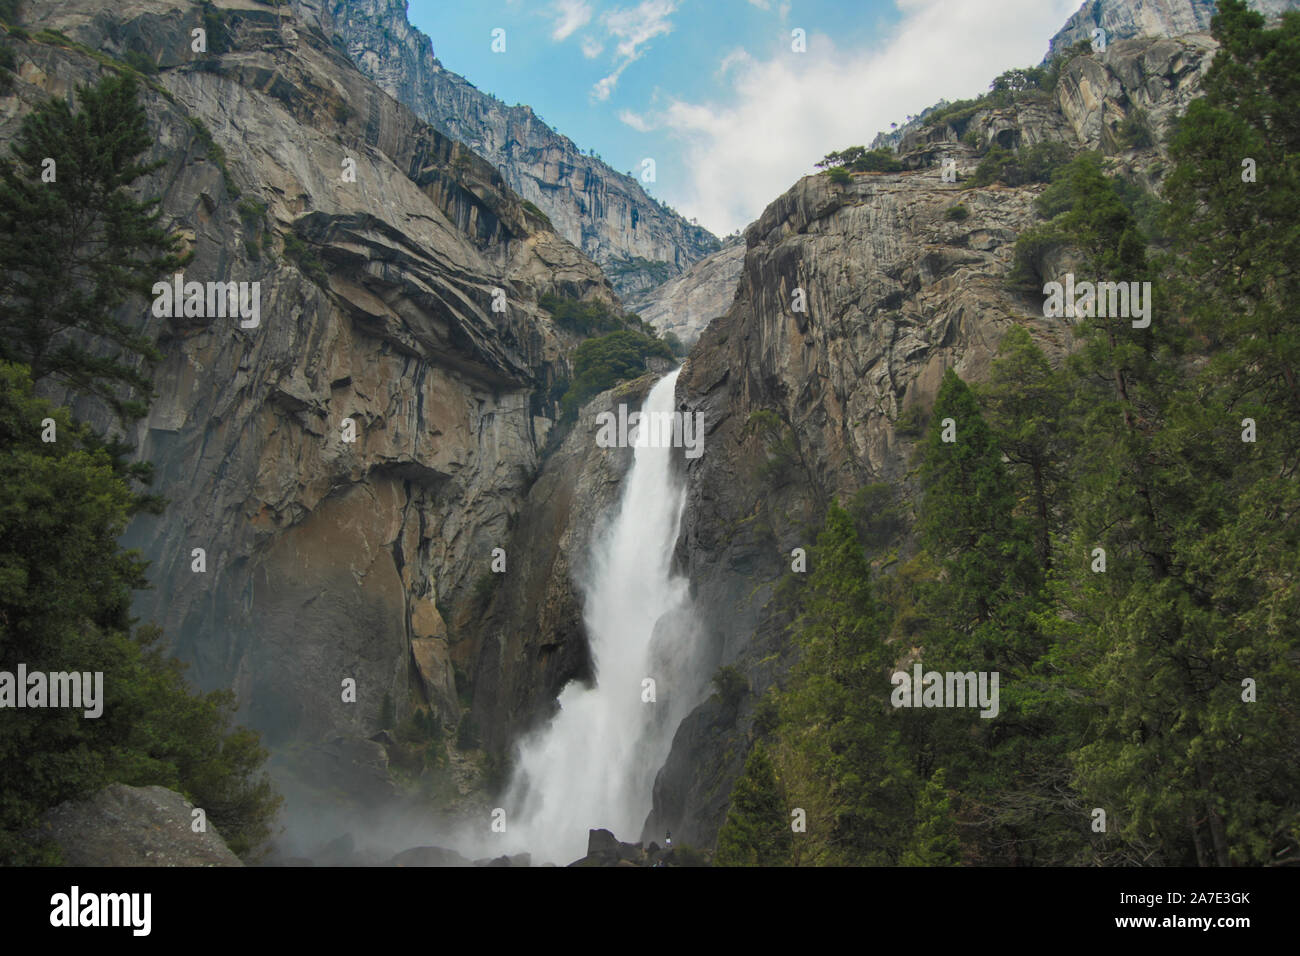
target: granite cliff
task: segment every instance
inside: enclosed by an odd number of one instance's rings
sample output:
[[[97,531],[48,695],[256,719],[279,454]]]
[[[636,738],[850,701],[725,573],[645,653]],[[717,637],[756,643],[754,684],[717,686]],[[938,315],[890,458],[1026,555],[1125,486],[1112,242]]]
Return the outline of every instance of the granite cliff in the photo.
[[[858,173],[838,186],[827,174],[804,177],[748,227],[739,284],[731,308],[704,331],[678,379],[678,403],[703,412],[708,429],[704,456],[688,464],[689,494],[678,550],[719,663],[737,667],[749,688],[739,704],[713,696],[683,721],[655,789],[655,805],[644,835],[670,830],[685,843],[710,846],[725,815],[732,782],[743,766],[758,701],[787,671],[792,659],[784,618],[771,600],[776,582],[790,567],[792,549],[812,546],[825,505],[871,483],[884,483],[904,503],[913,492],[910,457],[945,370],[953,368],[967,381],[983,378],[1006,330],[1020,324],[1057,360],[1073,346],[1070,324],[1043,321],[1040,301],[1011,290],[1006,281],[1016,237],[1037,220],[1033,205],[1044,185],[966,187],[981,157],[990,144],[1013,150],[1043,142],[1101,151],[1112,169],[1158,185],[1163,132],[1192,97],[1215,44],[1207,35],[1117,41],[1103,53],[1079,55],[1064,68],[1054,91],[1018,98],[1013,106],[976,108],[909,130],[901,138],[902,173]],[[1116,131],[1125,118],[1140,111],[1150,128],[1152,145],[1128,149]],[[943,181],[944,161],[955,163],[956,182]]]
[[[0,115],[0,139],[9,140],[23,114],[45,96],[64,96],[103,72],[147,64],[141,96],[163,165],[145,185],[162,198],[163,224],[181,233],[194,257],[184,279],[260,283],[261,323],[249,329],[230,319],[161,319],[142,302],[132,313],[163,345],[153,406],[132,437],[158,471],[154,489],[170,501],[164,516],[137,518],[124,539],[151,560],[151,588],[137,599],[139,617],[160,623],[201,688],[234,687],[241,715],[274,746],[320,747],[340,788],[354,775],[368,795],[386,796],[384,746],[369,741],[389,700],[399,720],[421,706],[453,730],[472,701],[468,677],[478,660],[475,585],[489,570],[493,549],[506,543],[534,482],[576,339],[535,303],[545,292],[617,303],[599,268],[526,206],[493,165],[423,121],[362,75],[336,46],[314,5],[277,6],[234,0],[207,7],[178,0],[85,0],[74,5],[33,0],[25,8],[25,36],[10,37],[17,78]],[[207,29],[207,51],[192,49],[192,29]],[[466,789],[475,777],[471,766],[458,779]],[[355,703],[347,700],[346,680],[355,681]]]
[[[693,225],[646,194],[637,179],[619,173],[543,123],[528,105],[508,106],[442,66],[436,58],[429,38],[408,23],[405,0],[334,0],[328,5],[333,24],[349,55],[365,75],[436,128],[462,142],[500,168],[509,186],[526,200],[538,206],[563,236],[603,267],[620,296],[626,297],[659,284],[720,247],[717,239],[703,227]]]

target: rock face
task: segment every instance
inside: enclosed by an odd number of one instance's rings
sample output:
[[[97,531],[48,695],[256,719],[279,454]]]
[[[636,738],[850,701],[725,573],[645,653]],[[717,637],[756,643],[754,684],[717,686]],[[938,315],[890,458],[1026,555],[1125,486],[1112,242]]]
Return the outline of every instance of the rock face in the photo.
[[[718,239],[701,227],[693,226],[646,194],[637,180],[617,172],[544,124],[528,106],[510,107],[442,67],[434,55],[430,39],[407,22],[405,0],[329,0],[332,22],[348,53],[365,75],[440,131],[466,145],[501,169],[510,187],[541,209],[564,237],[605,268],[621,297],[658,285],[718,248]]]
[[[672,332],[687,345],[693,344],[712,320],[726,311],[734,297],[744,259],[745,243],[737,240],[693,264],[686,272],[653,289],[631,296],[627,301],[628,308],[663,332]]]
[[[41,828],[61,847],[65,864],[80,867],[109,866],[243,866],[242,862],[230,851],[210,821],[206,823],[206,832],[193,832],[193,806],[176,792],[157,786],[139,788],[116,783],[81,801],[68,801],[47,812]]]
[[[1077,43],[1092,41],[1092,31],[1099,26],[1105,30],[1107,45],[1134,38],[1174,38],[1195,42],[1194,34],[1208,34],[1217,6],[1217,0],[1087,0],[1049,42],[1049,49],[1043,60],[1044,65]],[[920,112],[917,117],[895,130],[878,132],[870,147],[896,149],[930,126],[926,116],[947,103],[947,100]],[[1300,9],[1300,0],[1248,0],[1250,7],[1271,18],[1287,10]],[[1140,84],[1132,84],[1131,89],[1140,89]],[[1168,105],[1168,101],[1160,100],[1162,105]]]
[[[1011,107],[977,109],[968,115],[912,126],[899,137],[899,159],[910,168],[928,168],[952,157],[960,168],[975,158],[961,139],[972,135],[982,142],[1013,150],[1049,141],[1100,151],[1124,161],[1141,157],[1139,151],[1124,148],[1119,132],[1123,120],[1139,114],[1151,132],[1152,147],[1163,158],[1164,140],[1172,122],[1198,94],[1199,79],[1210,64],[1216,44],[1207,33],[1183,36],[1124,40],[1108,45],[1106,52],[1073,58],[1063,69],[1053,92],[1027,95]]]
[[[1217,7],[1217,0],[1087,0],[1051,40],[1045,61],[1078,42],[1091,40],[1093,29],[1100,27],[1105,31],[1108,43],[1136,37],[1176,36],[1194,33],[1208,33]],[[1300,7],[1298,0],[1249,0],[1250,7],[1269,17]]]
[[[141,456],[156,464],[155,490],[170,500],[164,516],[139,518],[124,540],[150,558],[152,591],[142,593],[135,612],[162,625],[202,688],[234,687],[245,720],[273,744],[370,736],[389,696],[400,719],[421,703],[454,728],[469,699],[468,675],[478,660],[474,583],[488,571],[493,547],[505,545],[532,483],[556,411],[551,388],[568,376],[574,340],[534,304],[542,292],[615,301],[598,267],[528,210],[493,166],[418,118],[366,79],[330,41],[312,4],[272,7],[246,0],[218,2],[210,53],[192,52],[189,31],[203,23],[203,9],[181,0],[29,0],[24,18],[33,39],[12,41],[19,79],[0,119],[0,142],[11,138],[23,113],[46,96],[64,96],[102,71],[95,57],[38,31],[53,28],[111,59],[140,52],[161,66],[140,94],[163,167],[144,186],[162,197],[163,225],[182,231],[195,255],[184,279],[260,283],[261,323],[249,329],[230,319],[159,318],[142,302],[131,315],[161,339],[164,359],[155,376],[157,398],[135,435]]]
[[[1005,331],[1020,324],[1057,360],[1074,345],[1069,323],[1043,320],[1040,300],[1012,291],[1005,282],[1017,236],[1037,220],[1032,203],[1044,186],[970,188],[942,181],[940,163],[952,156],[962,178],[980,158],[960,137],[971,128],[1008,149],[1050,140],[1103,151],[1117,170],[1147,169],[1160,157],[1157,149],[1121,150],[1112,135],[1114,124],[1135,107],[1144,108],[1157,133],[1190,97],[1213,44],[1206,36],[1124,41],[1068,64],[1053,98],[1029,98],[1017,108],[975,111],[956,128],[946,123],[910,131],[899,154],[909,170],[894,174],[856,174],[842,187],[825,175],[806,177],[771,204],[746,232],[743,266],[734,302],[702,335],[678,380],[678,402],[704,413],[707,430],[703,456],[687,464],[688,498],[678,550],[719,661],[743,672],[750,692],[733,707],[713,696],[683,722],[655,787],[655,805],[642,836],[670,830],[686,844],[712,845],[725,814],[732,782],[743,767],[755,706],[768,687],[781,680],[792,659],[785,618],[769,599],[795,548],[814,545],[820,517],[830,499],[845,500],[863,485],[880,481],[905,498],[913,490],[908,463],[945,371],[952,367],[966,380],[983,379]],[[793,311],[795,289],[803,290],[807,311]],[[969,211],[965,219],[945,215],[958,202]]]
[[[592,867],[646,867],[692,865],[701,865],[704,861],[688,863],[678,859],[676,852],[672,848],[661,847],[655,843],[630,843],[619,841],[613,833],[604,829],[589,830],[589,841],[586,856],[568,865],[581,868]]]
[[[633,449],[596,447],[597,416],[622,404],[637,410],[659,375],[655,372],[613,388],[589,402],[558,448],[551,452],[520,510],[507,549],[510,570],[479,607],[479,654],[473,674],[474,700],[471,716],[487,749],[502,750],[524,730],[552,714],[557,694],[570,679],[589,680],[593,677],[583,613],[581,583],[585,580],[592,537],[603,530],[621,493],[621,481],[633,461]]]

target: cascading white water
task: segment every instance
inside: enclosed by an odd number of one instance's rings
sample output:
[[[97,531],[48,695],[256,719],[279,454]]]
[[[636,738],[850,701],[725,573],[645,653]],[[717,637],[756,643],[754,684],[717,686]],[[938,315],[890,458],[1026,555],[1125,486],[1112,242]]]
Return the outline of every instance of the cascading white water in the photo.
[[[616,517],[593,545],[585,595],[585,617],[596,678],[592,688],[573,681],[559,695],[560,710],[550,723],[522,743],[507,796],[509,845],[530,852],[536,862],[567,863],[585,854],[588,829],[604,827],[625,840],[637,840],[651,804],[654,778],[669,752],[673,732],[703,685],[694,660],[694,638],[685,579],[670,574],[670,562],[686,492],[674,473],[671,461],[682,452],[650,437],[643,424],[638,434]],[[655,384],[645,401],[642,414],[671,414],[677,370]],[[655,701],[647,701],[643,680],[654,679]]]

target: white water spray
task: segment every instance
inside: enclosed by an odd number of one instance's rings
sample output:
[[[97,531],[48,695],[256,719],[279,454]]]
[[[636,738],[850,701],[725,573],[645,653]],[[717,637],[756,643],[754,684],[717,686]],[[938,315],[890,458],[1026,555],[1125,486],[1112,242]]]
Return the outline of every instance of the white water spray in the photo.
[[[522,743],[507,796],[509,845],[532,853],[534,861],[564,864],[585,855],[588,829],[606,827],[623,840],[636,841],[651,805],[654,778],[668,755],[674,730],[698,698],[702,684],[694,653],[697,644],[688,604],[686,580],[670,574],[670,561],[685,498],[685,488],[675,477],[671,462],[682,451],[654,441],[636,443],[615,520],[593,545],[585,597],[585,617],[596,677],[591,689],[571,681],[559,695],[560,710],[550,723]],[[646,398],[643,413],[671,413],[677,370],[657,383]],[[647,701],[646,679],[654,680],[654,702]]]

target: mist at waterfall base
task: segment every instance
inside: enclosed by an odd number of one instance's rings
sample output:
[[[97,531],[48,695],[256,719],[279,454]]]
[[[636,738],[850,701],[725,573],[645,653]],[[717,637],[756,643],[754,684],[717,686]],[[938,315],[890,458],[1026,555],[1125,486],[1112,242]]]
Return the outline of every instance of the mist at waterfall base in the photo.
[[[683,454],[662,434],[657,440],[643,424],[633,445],[633,456],[614,519],[594,537],[585,581],[580,582],[595,674],[593,686],[571,681],[558,697],[559,711],[551,721],[521,742],[503,806],[507,813],[506,852],[529,852],[535,862],[568,863],[585,855],[589,828],[606,828],[625,840],[637,840],[651,807],[654,778],[668,756],[674,730],[698,700],[705,683],[698,665],[694,616],[690,612],[687,580],[671,574],[671,558],[685,499],[685,487],[673,469],[674,456]],[[666,417],[673,411],[676,370],[654,385],[641,411]],[[646,701],[645,679],[654,680],[654,701]]]

